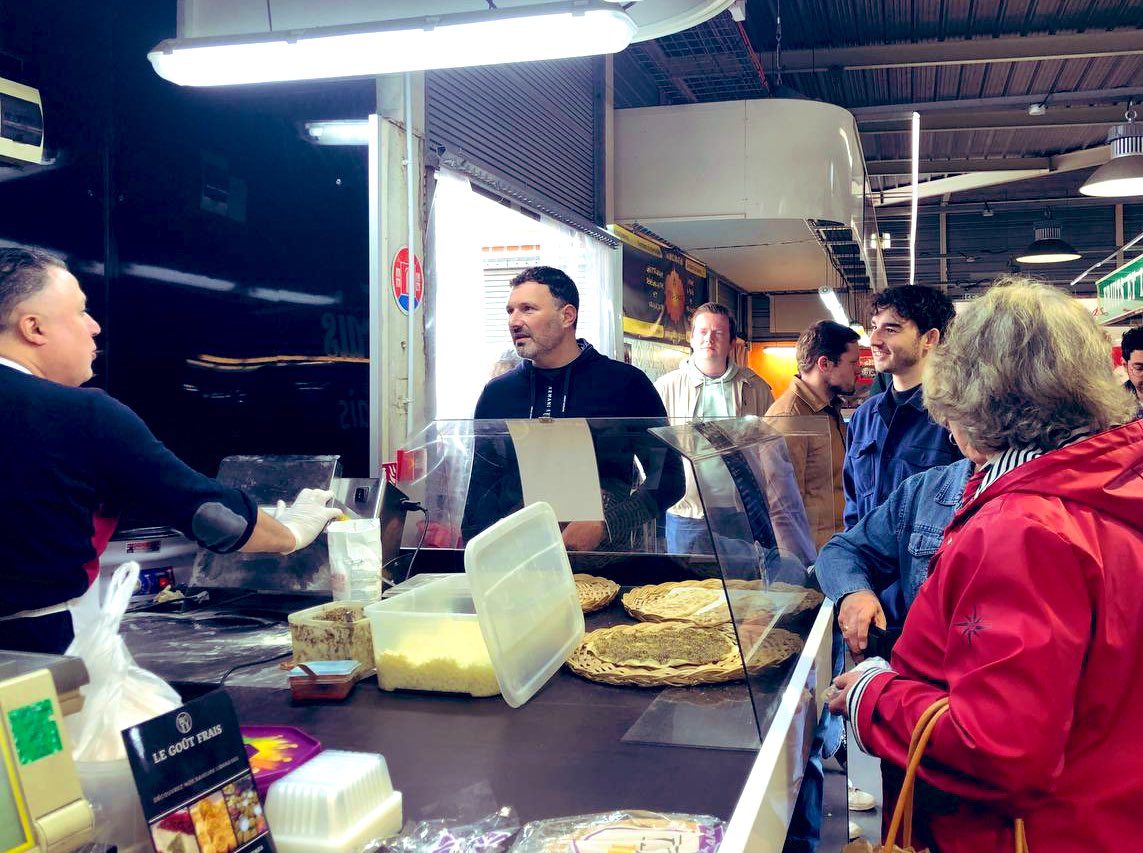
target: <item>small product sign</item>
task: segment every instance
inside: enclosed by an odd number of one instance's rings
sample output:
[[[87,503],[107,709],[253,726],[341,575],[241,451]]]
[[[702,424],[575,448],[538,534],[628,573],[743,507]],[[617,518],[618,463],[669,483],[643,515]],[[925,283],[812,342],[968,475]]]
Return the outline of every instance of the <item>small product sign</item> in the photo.
[[[407,315],[410,311],[409,304],[409,286],[408,282],[409,256],[408,247],[402,247],[395,256],[391,272],[392,288],[395,300],[402,313]],[[413,302],[412,309],[415,313],[423,298],[424,288],[424,278],[420,258],[414,255],[414,273]]]
[[[232,703],[225,693],[217,690],[161,716],[125,730],[122,735],[156,853],[200,850],[221,853],[274,853],[274,847],[248,762],[248,755]]]

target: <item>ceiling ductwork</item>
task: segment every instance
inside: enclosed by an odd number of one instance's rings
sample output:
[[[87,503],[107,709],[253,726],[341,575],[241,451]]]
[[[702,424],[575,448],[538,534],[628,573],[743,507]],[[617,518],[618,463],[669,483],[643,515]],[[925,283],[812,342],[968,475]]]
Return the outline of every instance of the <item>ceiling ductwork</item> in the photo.
[[[804,100],[764,99],[756,100],[618,110],[615,119],[615,221],[643,224],[751,292],[813,290],[825,283],[831,267],[854,289],[885,288],[879,252],[867,249],[867,235],[877,233],[876,219],[867,198],[865,164],[853,114],[834,105]]]

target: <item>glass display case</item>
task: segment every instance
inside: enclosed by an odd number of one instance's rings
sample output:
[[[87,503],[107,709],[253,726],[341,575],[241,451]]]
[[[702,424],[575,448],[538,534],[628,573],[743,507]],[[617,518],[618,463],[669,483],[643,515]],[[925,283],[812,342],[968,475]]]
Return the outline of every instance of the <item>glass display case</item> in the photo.
[[[402,451],[397,486],[425,510],[405,525],[401,555],[387,555],[389,576],[395,583],[424,572],[462,571],[463,543],[492,523],[535,500],[549,501],[561,522],[574,571],[607,578],[626,589],[622,601],[588,619],[588,629],[629,622],[677,620],[732,631],[742,659],[737,688],[689,687],[663,690],[643,718],[626,736],[644,741],[727,748],[757,749],[768,733],[778,702],[804,649],[812,626],[822,601],[810,572],[815,552],[805,501],[804,461],[808,456],[831,471],[830,423],[825,416],[770,418],[749,417],[692,421],[653,419],[596,419],[437,421],[427,426]],[[703,535],[688,538],[688,553],[670,554],[664,532],[669,512]],[[630,606],[641,594],[657,596],[658,610]]]

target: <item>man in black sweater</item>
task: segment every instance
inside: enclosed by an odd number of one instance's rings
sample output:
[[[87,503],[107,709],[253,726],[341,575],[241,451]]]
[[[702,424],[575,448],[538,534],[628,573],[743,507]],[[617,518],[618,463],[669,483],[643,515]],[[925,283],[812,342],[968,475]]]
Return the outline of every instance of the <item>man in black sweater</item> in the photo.
[[[131,410],[99,390],[77,387],[91,378],[99,325],[86,311],[86,296],[61,260],[45,253],[22,249],[0,249],[0,483],[0,516],[6,520],[0,540],[0,648],[62,653],[73,637],[69,604],[85,594],[98,574],[98,559],[114,531],[117,512],[129,512],[153,524],[175,527],[210,550],[287,553],[309,545],[339,511],[326,506],[332,492],[304,489],[291,507],[280,509],[275,518],[259,509],[247,495],[193,471],[163,446]]]
[[[578,521],[566,524],[562,534],[568,550],[595,550],[604,542],[614,548],[638,526],[660,516],[683,495],[684,483],[680,457],[646,433],[646,427],[666,424],[666,412],[652,382],[638,369],[600,354],[587,341],[575,338],[580,294],[574,283],[562,270],[541,266],[526,269],[512,280],[507,309],[509,331],[522,364],[487,383],[475,407],[475,419],[578,418],[651,418],[656,423],[631,424],[626,428],[600,423],[591,424],[604,500],[605,522]],[[502,442],[486,440],[477,443],[463,526],[466,539],[523,505],[515,454]],[[635,486],[633,458],[637,457],[645,479]]]

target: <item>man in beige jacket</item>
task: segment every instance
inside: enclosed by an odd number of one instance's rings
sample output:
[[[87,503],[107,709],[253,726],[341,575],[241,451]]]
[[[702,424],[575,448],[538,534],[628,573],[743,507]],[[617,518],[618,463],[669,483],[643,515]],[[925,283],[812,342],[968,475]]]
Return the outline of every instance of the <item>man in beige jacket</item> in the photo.
[[[819,550],[834,533],[843,529],[844,498],[842,476],[845,447],[846,426],[841,416],[839,395],[854,394],[859,369],[858,334],[850,328],[828,320],[813,323],[802,333],[797,343],[796,354],[799,372],[786,390],[765,413],[772,416],[808,416],[825,415],[828,419],[830,450],[826,452],[825,442],[804,430],[804,423],[776,418],[769,422],[784,433],[791,461],[805,505],[815,545]]]
[[[752,370],[736,365],[730,356],[736,337],[736,323],[727,308],[718,303],[708,302],[698,307],[693,314],[690,342],[693,354],[683,361],[679,368],[660,377],[655,384],[669,417],[702,419],[751,415],[761,416],[774,401],[770,386]],[[686,491],[684,497],[666,513],[666,535],[669,552],[677,554],[711,554],[713,550],[691,466],[686,466]]]

